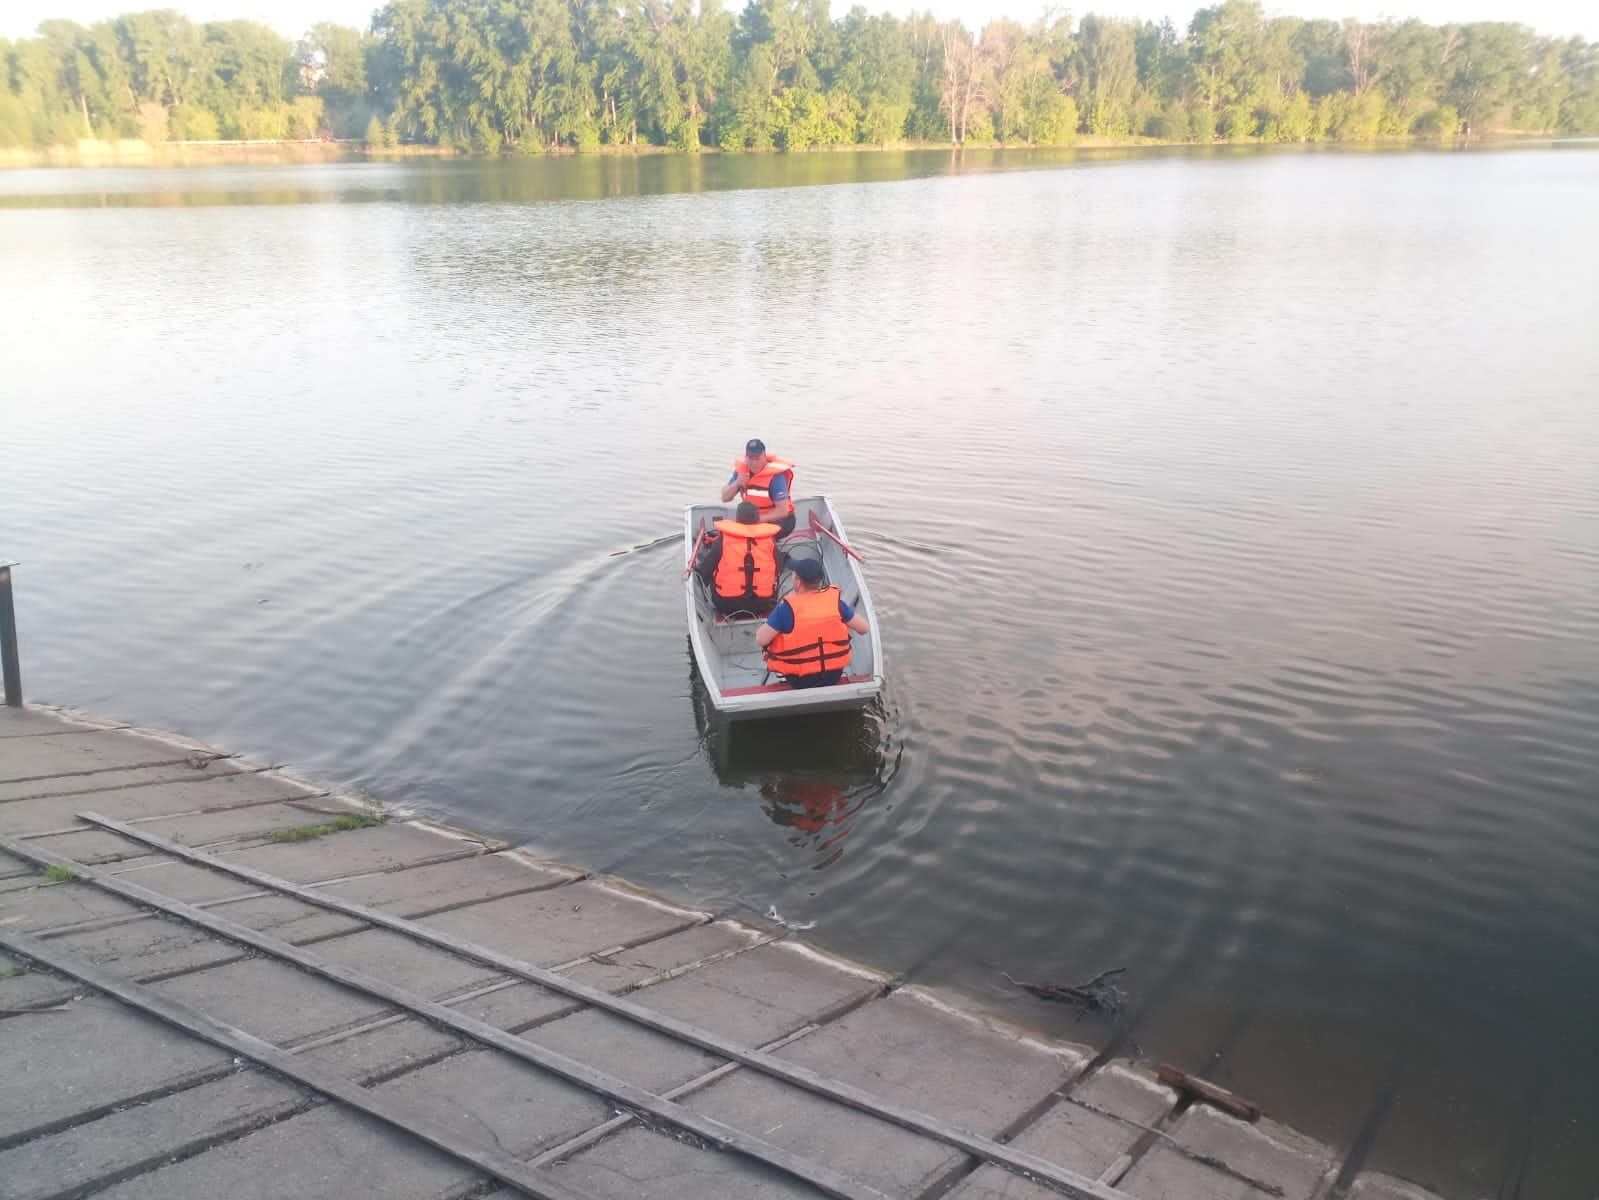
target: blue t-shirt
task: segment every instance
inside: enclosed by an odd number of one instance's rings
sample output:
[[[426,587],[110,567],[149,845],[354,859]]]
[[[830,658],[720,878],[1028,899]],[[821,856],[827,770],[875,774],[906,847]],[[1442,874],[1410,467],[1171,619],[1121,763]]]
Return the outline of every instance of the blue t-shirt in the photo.
[[[786,599],[777,604],[768,616],[765,623],[778,632],[785,634],[792,633],[794,628],[794,614]],[[840,618],[847,623],[854,618],[854,609],[839,596],[838,606]]]
[[[788,499],[789,478],[786,472],[774,476],[770,484],[769,491],[770,498],[775,502],[779,502]],[[739,474],[735,471],[730,476],[728,483],[735,483],[739,478]]]

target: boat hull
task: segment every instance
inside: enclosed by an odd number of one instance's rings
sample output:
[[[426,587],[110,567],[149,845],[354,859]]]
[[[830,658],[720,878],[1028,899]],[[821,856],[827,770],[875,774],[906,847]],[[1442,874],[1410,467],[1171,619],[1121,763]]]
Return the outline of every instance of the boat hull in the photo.
[[[797,518],[795,534],[779,543],[790,558],[815,557],[821,561],[828,581],[838,586],[845,600],[867,617],[872,629],[867,635],[852,634],[852,658],[842,681],[832,686],[793,690],[765,669],[764,656],[753,640],[762,618],[752,616],[726,618],[715,613],[707,587],[692,571],[685,580],[685,595],[691,648],[697,669],[715,712],[728,719],[749,720],[860,708],[875,699],[883,690],[882,649],[871,598],[860,564],[827,535],[812,528],[811,518],[846,544],[849,536],[826,495],[794,500]],[[718,518],[732,516],[730,507],[722,505],[692,505],[684,510],[684,554],[691,560],[702,534]],[[792,587],[792,574],[785,570],[779,586],[780,597]]]

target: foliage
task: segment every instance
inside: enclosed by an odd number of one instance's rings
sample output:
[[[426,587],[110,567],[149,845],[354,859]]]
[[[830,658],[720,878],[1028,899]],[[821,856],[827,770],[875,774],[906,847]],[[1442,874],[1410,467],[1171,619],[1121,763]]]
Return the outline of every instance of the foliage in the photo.
[[[387,821],[386,815],[362,811],[338,815],[330,822],[275,829],[268,834],[269,840],[275,843],[295,843],[318,838],[332,834],[379,826]]]
[[[1451,139],[1458,133],[1461,122],[1459,111],[1449,105],[1440,105],[1419,117],[1413,124],[1412,129],[1417,136],[1437,138],[1441,140]]]
[[[1231,139],[1367,141],[1386,136],[1448,137],[1494,130],[1599,132],[1599,43],[1541,37],[1519,24],[1330,21],[1266,15],[1257,0],[1228,0],[1197,11],[1188,27],[1099,16],[992,21],[977,33],[927,13],[901,18],[856,7],[834,20],[826,0],[749,0],[736,15],[713,0],[388,0],[365,30],[318,23],[293,46],[264,26],[246,21],[194,23],[172,10],[134,13],[89,25],[46,20],[33,38],[0,42],[0,146],[46,146],[86,138],[343,138],[380,146],[406,140],[493,153],[658,145],[692,153],[702,148],[804,150],[906,141],[1065,145],[1081,134],[1202,142]]]
[[[220,137],[220,128],[216,116],[206,108],[194,103],[184,103],[173,108],[169,117],[169,129],[172,140],[179,141],[193,140],[198,141],[214,141]]]

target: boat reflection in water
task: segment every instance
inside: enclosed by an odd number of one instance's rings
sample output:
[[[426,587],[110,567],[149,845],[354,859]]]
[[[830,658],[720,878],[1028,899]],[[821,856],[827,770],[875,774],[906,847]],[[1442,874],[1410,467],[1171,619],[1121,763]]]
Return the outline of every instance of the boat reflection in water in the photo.
[[[889,710],[881,698],[861,708],[756,722],[732,722],[718,714],[698,676],[691,671],[695,716],[701,744],[721,786],[756,793],[768,818],[786,831],[790,845],[816,853],[811,869],[823,869],[838,860],[859,817],[882,796],[899,768],[902,751],[890,736]]]

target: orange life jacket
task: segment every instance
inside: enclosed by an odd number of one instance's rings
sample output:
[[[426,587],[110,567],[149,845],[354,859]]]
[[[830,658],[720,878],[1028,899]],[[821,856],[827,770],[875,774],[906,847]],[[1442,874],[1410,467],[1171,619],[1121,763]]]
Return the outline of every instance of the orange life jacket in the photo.
[[[779,475],[786,475],[789,489],[788,496],[792,499],[793,476],[794,468],[792,463],[770,457],[760,472],[748,475],[745,484],[745,498],[756,505],[764,517],[774,512],[777,507],[770,494],[771,481]],[[736,475],[747,471],[747,461],[737,458],[732,465]]]
[[[745,525],[729,519],[718,519],[713,523],[722,540],[722,549],[714,577],[714,593],[726,599],[744,598],[770,600],[776,597],[778,573],[777,569],[776,538],[781,529],[777,524],[763,523]]]
[[[767,645],[766,663],[774,672],[787,676],[807,676],[846,668],[852,656],[850,633],[839,612],[840,594],[836,585],[808,592],[793,591],[785,599],[793,612],[794,627],[791,633],[780,633]]]

